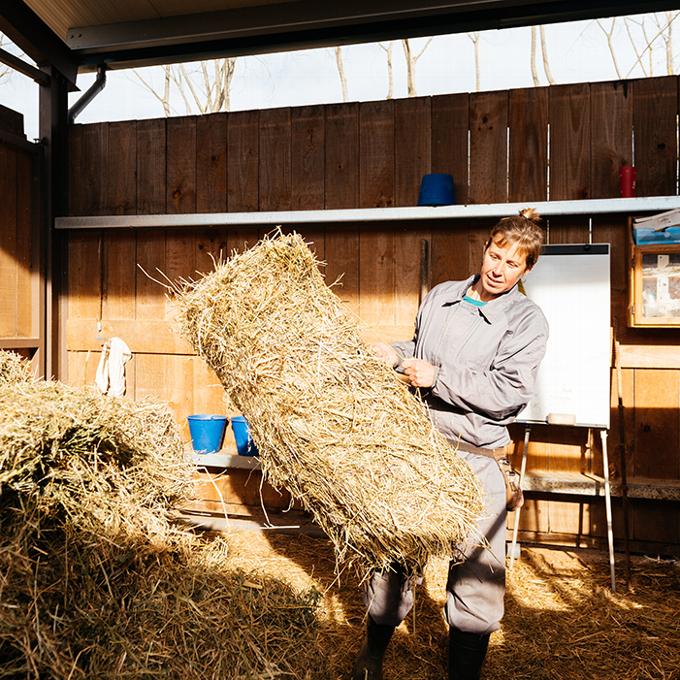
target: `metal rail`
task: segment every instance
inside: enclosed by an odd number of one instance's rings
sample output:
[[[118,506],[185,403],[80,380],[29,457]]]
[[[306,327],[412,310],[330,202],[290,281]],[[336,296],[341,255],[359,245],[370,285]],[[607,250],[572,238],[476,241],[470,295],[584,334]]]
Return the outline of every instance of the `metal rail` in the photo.
[[[654,212],[680,208],[680,196],[593,199],[558,201],[457,205],[434,207],[417,206],[388,208],[280,211],[274,212],[195,213],[177,214],[80,216],[62,217],[55,218],[55,229],[146,228],[199,227],[249,225],[289,225],[449,219],[495,218],[513,214],[530,205],[539,211],[543,217],[564,215],[579,216],[591,216],[601,214]]]

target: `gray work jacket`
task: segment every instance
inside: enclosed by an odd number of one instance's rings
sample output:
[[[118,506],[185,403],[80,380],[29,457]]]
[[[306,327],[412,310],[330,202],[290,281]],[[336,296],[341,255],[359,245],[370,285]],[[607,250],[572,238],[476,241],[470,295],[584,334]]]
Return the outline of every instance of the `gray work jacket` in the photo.
[[[509,442],[507,427],[531,399],[538,366],[545,353],[548,329],[544,315],[536,304],[520,293],[517,286],[482,307],[477,307],[463,300],[468,289],[478,278],[474,276],[464,281],[445,282],[432,289],[423,302],[418,314],[414,339],[392,345],[403,358],[415,357],[429,362],[437,368],[434,385],[424,395],[436,428],[451,441],[487,448],[501,447]]]

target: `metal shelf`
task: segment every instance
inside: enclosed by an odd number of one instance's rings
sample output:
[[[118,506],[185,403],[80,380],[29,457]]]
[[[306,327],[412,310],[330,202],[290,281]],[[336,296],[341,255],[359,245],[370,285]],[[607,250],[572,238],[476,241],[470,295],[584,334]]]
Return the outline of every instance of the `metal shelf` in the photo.
[[[658,196],[651,197],[616,198],[533,202],[455,205],[435,207],[419,206],[384,208],[327,210],[308,210],[265,212],[204,213],[139,215],[76,216],[55,218],[55,229],[152,228],[230,226],[295,225],[312,224],[451,219],[495,218],[512,214],[530,205],[540,212],[542,216],[577,215],[591,216],[599,214],[656,212],[680,208],[680,196]]]
[[[595,497],[605,497],[605,481],[603,477],[591,474],[562,472],[542,472],[534,471],[526,474],[522,481],[522,487],[524,491],[539,493],[554,493],[568,495]],[[638,499],[680,501],[680,480],[669,480],[633,477],[628,480],[627,497]],[[622,496],[622,491],[620,480],[610,480],[611,496]]]
[[[192,457],[192,462],[198,467],[232,469],[261,470],[260,462],[258,457],[250,456],[244,456],[220,452],[203,454],[194,452],[189,444],[188,449]]]

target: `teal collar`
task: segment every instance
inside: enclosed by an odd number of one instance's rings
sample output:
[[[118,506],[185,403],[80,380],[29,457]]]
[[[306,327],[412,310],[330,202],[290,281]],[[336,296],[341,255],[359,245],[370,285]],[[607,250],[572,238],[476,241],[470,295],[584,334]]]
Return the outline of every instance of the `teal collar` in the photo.
[[[485,301],[479,300],[471,297],[467,295],[463,296],[463,301],[472,305],[479,308],[483,307],[488,303]]]

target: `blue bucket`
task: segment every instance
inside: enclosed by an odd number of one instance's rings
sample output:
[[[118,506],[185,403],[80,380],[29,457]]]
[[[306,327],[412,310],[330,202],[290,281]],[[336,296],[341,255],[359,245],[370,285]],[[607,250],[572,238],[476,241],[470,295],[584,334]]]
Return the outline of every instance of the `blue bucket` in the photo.
[[[231,420],[231,424],[234,434],[238,454],[244,456],[258,456],[259,452],[251,437],[248,422],[244,416],[234,416]]]
[[[418,205],[423,206],[429,206],[450,205],[455,204],[455,197],[453,177],[449,174],[443,173],[431,173],[423,176],[421,182],[418,200]]]
[[[221,448],[227,422],[226,416],[205,414],[196,414],[187,417],[191,436],[192,446],[197,453],[213,453],[219,451]]]

